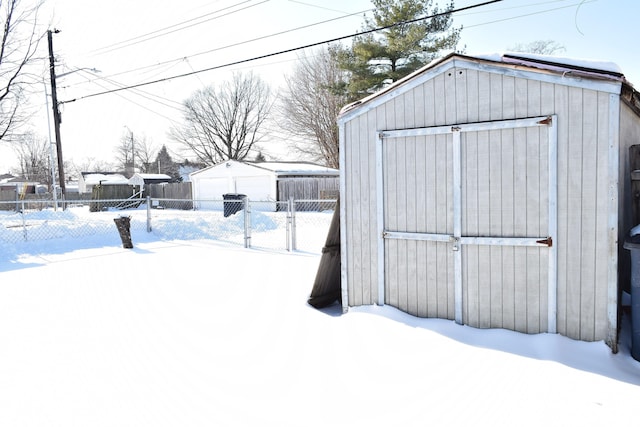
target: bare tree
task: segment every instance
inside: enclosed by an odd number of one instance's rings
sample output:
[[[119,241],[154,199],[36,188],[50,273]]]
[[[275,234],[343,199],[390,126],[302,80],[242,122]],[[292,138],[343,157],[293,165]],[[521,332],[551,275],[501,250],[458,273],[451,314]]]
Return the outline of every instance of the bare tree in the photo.
[[[137,170],[145,173],[155,169],[152,165],[155,150],[152,144],[145,134],[134,134],[134,132],[125,126],[126,132],[121,136],[119,145],[115,149],[115,155],[116,161],[120,168],[130,175],[133,175]]]
[[[133,149],[137,165],[141,172],[148,173],[154,172],[156,168],[154,164],[154,157],[157,150],[156,149],[151,141],[146,135],[143,134],[139,137],[135,136]]]
[[[119,144],[115,148],[115,156],[116,162],[121,169],[133,175],[133,170],[135,166],[135,137],[132,131],[127,128],[126,132],[121,136]]]
[[[347,95],[343,89],[346,84],[344,72],[339,69],[335,48],[329,47],[320,50],[309,56],[304,55],[300,57],[292,75],[285,77],[286,83],[286,88],[281,99],[281,127],[293,135],[297,139],[292,147],[302,155],[331,167],[339,168],[339,145],[337,121],[337,117],[341,109],[347,102]]]
[[[30,180],[45,183],[51,187],[52,182],[50,154],[51,154],[51,148],[46,138],[40,137],[30,131],[19,136],[12,141],[13,149],[19,160],[21,175]]]
[[[524,44],[519,43],[508,49],[515,52],[531,53],[545,55],[551,55],[565,51],[565,47],[556,42],[552,40],[538,40]]]
[[[34,86],[40,78],[30,72],[30,66],[39,59],[36,55],[39,43],[43,40],[46,33],[39,28],[38,19],[38,12],[44,1],[0,0],[0,21],[2,25],[2,37],[0,41],[0,141],[8,139],[26,120],[26,100],[29,88]]]
[[[199,161],[211,166],[227,159],[242,160],[246,158],[254,145],[264,136],[262,129],[272,106],[271,94],[268,85],[252,73],[247,74],[235,73],[231,82],[225,82],[217,88],[210,86],[196,92],[184,103],[184,124],[172,127],[169,133],[170,138],[177,142],[191,155],[195,155]]]
[[[65,170],[72,169],[77,177],[83,172],[110,172],[114,170],[114,166],[110,163],[103,160],[97,160],[94,158],[84,158],[81,162],[73,163],[69,166],[65,166]]]

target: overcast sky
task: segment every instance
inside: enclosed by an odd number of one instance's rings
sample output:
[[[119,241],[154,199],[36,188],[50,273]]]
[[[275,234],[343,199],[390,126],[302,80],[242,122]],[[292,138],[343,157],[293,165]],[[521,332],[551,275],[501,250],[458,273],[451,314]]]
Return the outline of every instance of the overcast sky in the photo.
[[[42,16],[61,32],[53,36],[54,50],[58,59],[58,101],[78,100],[62,105],[61,138],[65,160],[84,164],[88,158],[113,161],[119,140],[131,130],[137,138],[145,137],[158,148],[166,143],[175,152],[166,135],[170,125],[181,122],[180,103],[201,86],[227,81],[232,71],[254,71],[270,83],[275,93],[282,84],[284,74],[290,73],[300,52],[277,55],[232,66],[228,64],[349,35],[359,31],[363,22],[363,13],[372,7],[370,0],[181,0],[114,0],[107,2],[87,2],[83,0],[49,0]],[[633,20],[640,10],[640,3],[628,0],[504,0],[496,3],[456,14],[453,25],[463,26],[462,41],[468,54],[505,51],[517,44],[540,40],[553,40],[564,47],[562,56],[618,63],[629,80],[640,85],[640,69],[634,44],[640,37],[640,31]],[[33,129],[44,138],[48,135],[45,97],[42,93],[41,111],[34,120]],[[284,144],[271,141],[262,148],[267,156],[288,160]],[[16,164],[5,148],[0,150],[0,172],[4,172]],[[105,93],[122,87],[157,81],[162,81],[135,89]],[[477,4],[482,1],[465,0],[455,2],[456,9]],[[47,64],[43,64],[43,75],[47,76]],[[184,77],[171,77],[194,73]]]

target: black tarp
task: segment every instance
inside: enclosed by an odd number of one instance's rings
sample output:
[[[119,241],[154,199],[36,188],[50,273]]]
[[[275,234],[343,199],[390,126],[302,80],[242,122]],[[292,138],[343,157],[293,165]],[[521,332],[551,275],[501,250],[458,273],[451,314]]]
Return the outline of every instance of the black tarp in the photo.
[[[325,245],[322,250],[322,255],[311,294],[307,303],[316,308],[323,308],[331,305],[336,301],[341,302],[341,277],[340,228],[340,203],[338,198]]]

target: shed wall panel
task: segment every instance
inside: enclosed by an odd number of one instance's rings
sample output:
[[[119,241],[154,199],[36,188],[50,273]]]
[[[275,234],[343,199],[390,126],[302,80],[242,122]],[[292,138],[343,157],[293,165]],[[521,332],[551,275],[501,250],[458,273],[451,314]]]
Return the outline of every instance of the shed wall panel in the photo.
[[[558,116],[558,234],[554,241],[558,250],[557,331],[574,339],[597,340],[606,338],[608,321],[604,300],[610,254],[605,246],[609,232],[605,197],[609,188],[608,170],[610,127],[603,118],[609,114],[610,95],[589,89],[529,79],[474,69],[455,68],[434,76],[406,93],[398,92],[397,96],[366,113],[355,116],[346,122],[345,191],[347,220],[351,226],[347,232],[349,305],[374,304],[376,295],[377,236],[374,221],[377,202],[375,190],[375,131],[411,126],[430,126],[529,117],[552,113]],[[500,318],[506,328],[515,325],[518,311],[527,310],[527,322],[540,324],[540,329],[544,330],[546,319],[545,306],[531,303],[525,307],[520,304],[528,293],[545,291],[537,286],[545,266],[543,262],[536,263],[534,250],[528,249],[526,265],[516,261],[512,250],[503,249],[497,254],[476,253],[478,267],[486,259],[492,259],[492,269],[499,268],[506,277],[518,276],[523,271],[535,270],[527,283],[514,283],[513,288],[502,288],[500,296],[494,295],[491,279],[478,277],[478,299],[484,290],[489,291],[483,303],[503,306],[501,313],[491,311],[490,318]],[[545,183],[519,182],[518,176],[509,185],[507,176],[496,177],[488,168],[477,168],[477,180],[502,181],[500,192],[489,184],[485,196],[501,205],[501,227],[513,229],[516,234],[538,227],[540,218],[521,219],[519,207],[538,194]],[[433,312],[435,287],[389,290],[389,299],[406,299],[407,309],[411,298],[427,302],[414,304],[410,309],[421,315]],[[425,180],[443,163],[437,156],[429,157],[416,146],[413,155],[394,160]],[[521,159],[502,144],[502,166],[508,170],[524,168],[528,174],[538,174],[547,154],[541,151],[528,152],[526,163],[516,159],[511,165],[505,158]],[[437,245],[413,245],[398,249],[396,253],[420,257],[427,256]],[[414,194],[407,208],[417,212],[435,202],[427,192],[424,200]],[[407,225],[417,228],[422,221],[429,227],[441,228],[446,219],[416,216],[414,224]],[[392,195],[387,192],[385,198],[395,197],[396,203],[404,203],[417,188],[408,186]],[[392,273],[427,277],[427,283],[439,274],[419,269]],[[505,191],[513,194],[513,208],[506,207],[502,200]],[[527,135],[516,130],[506,138],[518,139]],[[489,212],[489,224],[493,224],[498,212]],[[639,132],[629,124],[628,133],[633,136]],[[465,150],[483,150],[481,140],[477,146]],[[638,121],[635,115],[629,114],[629,123]],[[385,260],[389,265],[402,260]],[[488,319],[478,319],[478,324],[485,324]],[[471,217],[466,227],[474,227]]]
[[[450,165],[451,137],[440,136],[395,138],[383,145],[384,188],[385,199],[384,220],[386,230],[415,233],[452,234],[450,218],[452,214],[450,176],[452,172]],[[387,303],[409,313],[425,317],[454,318],[452,252],[449,243],[406,240],[385,240],[385,299]],[[415,168],[416,162],[424,166],[428,161],[432,168]]]

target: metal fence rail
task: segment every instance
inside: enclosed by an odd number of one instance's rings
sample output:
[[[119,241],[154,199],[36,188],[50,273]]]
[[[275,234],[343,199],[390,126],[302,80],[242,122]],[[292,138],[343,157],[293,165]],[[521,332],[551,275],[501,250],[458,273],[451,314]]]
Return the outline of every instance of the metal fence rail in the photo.
[[[120,241],[114,219],[123,216],[130,217],[130,230],[133,242],[152,239],[169,240],[212,239],[255,248],[321,253],[336,204],[336,200],[292,200],[285,202],[240,200],[193,200],[152,198],[145,199],[91,200],[79,200],[65,203],[64,209],[50,200],[39,200],[0,202],[0,244],[53,240],[68,237],[86,240],[98,239],[116,244]]]

